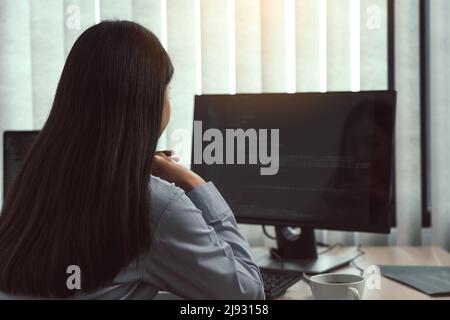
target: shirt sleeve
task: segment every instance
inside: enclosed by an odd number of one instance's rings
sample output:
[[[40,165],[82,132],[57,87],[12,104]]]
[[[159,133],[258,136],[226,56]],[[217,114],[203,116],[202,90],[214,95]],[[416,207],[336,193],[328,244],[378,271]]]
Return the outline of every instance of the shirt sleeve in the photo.
[[[143,275],[144,280],[156,286],[161,290],[169,291],[181,297],[189,299],[264,299],[264,291],[260,271],[254,260],[249,245],[239,231],[234,216],[226,202],[212,183],[208,183],[195,188],[187,194],[181,192],[173,197],[162,216],[155,232],[149,254],[145,257]]]

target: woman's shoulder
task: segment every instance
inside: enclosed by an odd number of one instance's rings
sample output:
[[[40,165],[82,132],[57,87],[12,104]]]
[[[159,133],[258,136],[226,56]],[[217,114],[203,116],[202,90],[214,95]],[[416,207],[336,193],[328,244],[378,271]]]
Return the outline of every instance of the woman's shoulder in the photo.
[[[184,194],[183,190],[175,185],[157,177],[151,175],[150,182],[150,198],[151,214],[151,218],[152,222],[157,222],[171,202],[175,200]]]

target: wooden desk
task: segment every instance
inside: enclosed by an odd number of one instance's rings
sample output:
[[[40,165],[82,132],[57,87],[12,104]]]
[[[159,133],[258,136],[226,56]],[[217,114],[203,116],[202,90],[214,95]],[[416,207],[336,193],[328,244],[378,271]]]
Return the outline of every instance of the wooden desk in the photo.
[[[450,254],[444,250],[436,247],[363,247],[365,254],[355,260],[356,264],[360,267],[364,269],[371,265],[420,265],[443,266],[450,266]],[[382,277],[380,290],[366,290],[364,300],[414,300],[433,299],[432,297],[386,278]],[[298,283],[289,289],[281,299],[286,300],[294,299],[297,300],[308,300],[313,299],[309,285],[303,280]],[[349,265],[338,270],[335,272],[360,274],[359,270]],[[336,254],[342,254],[355,248],[337,248],[329,253]],[[450,300],[450,296],[436,299],[445,299]]]

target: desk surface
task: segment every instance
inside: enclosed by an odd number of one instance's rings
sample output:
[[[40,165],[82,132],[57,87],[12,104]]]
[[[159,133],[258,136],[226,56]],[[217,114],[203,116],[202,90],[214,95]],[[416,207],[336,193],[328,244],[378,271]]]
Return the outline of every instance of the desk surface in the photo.
[[[363,247],[365,254],[355,260],[358,267],[365,269],[372,265],[419,265],[442,266],[450,266],[450,254],[444,250],[436,247]],[[381,279],[381,289],[367,290],[363,299],[374,300],[413,300],[434,299],[427,295],[401,284],[383,277]],[[313,299],[309,286],[303,279],[288,290],[281,299],[288,300],[292,299],[299,300],[308,300]],[[359,274],[359,270],[349,265],[335,271],[342,273],[350,273]],[[337,248],[328,253],[339,255],[355,249],[353,248]],[[436,299],[450,299],[450,295],[449,297],[437,298]]]

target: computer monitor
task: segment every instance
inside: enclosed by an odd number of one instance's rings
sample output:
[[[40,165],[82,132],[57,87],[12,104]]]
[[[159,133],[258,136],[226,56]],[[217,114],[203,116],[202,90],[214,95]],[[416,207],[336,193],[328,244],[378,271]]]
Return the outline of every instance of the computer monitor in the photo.
[[[252,224],[276,226],[278,250],[279,256],[289,259],[315,261],[317,273],[331,268],[335,262],[318,265],[314,229],[390,233],[391,217],[394,211],[393,190],[394,130],[396,93],[392,91],[375,91],[370,92],[216,95],[197,96],[195,101],[192,169],[206,180],[212,180],[232,208],[238,222]],[[283,235],[288,227],[301,227],[301,234],[293,241]],[[303,266],[302,271],[311,271],[309,267]]]
[[[18,172],[30,148],[39,132],[37,131],[5,131],[3,134],[3,197],[6,198],[7,193],[11,188]]]

